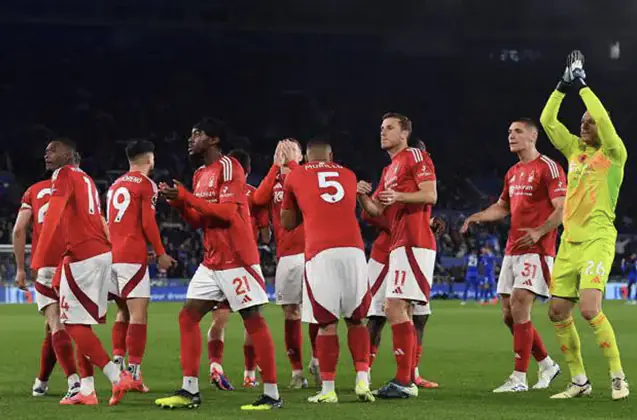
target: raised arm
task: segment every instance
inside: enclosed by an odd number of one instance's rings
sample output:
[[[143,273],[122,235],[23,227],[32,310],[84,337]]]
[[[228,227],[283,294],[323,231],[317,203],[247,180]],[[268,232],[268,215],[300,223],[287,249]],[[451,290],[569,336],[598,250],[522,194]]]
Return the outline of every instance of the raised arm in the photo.
[[[579,141],[577,136],[573,135],[558,119],[558,115],[561,104],[566,94],[555,89],[551,94],[540,116],[540,122],[548,137],[552,144],[565,156],[569,158],[572,151]]]
[[[602,149],[607,151],[608,155],[623,164],[627,159],[627,153],[626,148],[622,140],[617,133],[613,124],[607,111],[599,99],[589,87],[585,87],[580,89],[579,93],[587,109],[598,128],[598,136],[601,142]]]

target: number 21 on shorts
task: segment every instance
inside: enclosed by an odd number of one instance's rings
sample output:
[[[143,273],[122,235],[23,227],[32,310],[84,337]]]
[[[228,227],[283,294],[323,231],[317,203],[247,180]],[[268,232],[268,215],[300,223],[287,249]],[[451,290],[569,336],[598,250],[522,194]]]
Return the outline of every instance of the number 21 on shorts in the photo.
[[[234,279],[232,283],[235,288],[235,293],[239,296],[251,291],[251,290],[247,276],[242,276],[244,277],[239,277]]]

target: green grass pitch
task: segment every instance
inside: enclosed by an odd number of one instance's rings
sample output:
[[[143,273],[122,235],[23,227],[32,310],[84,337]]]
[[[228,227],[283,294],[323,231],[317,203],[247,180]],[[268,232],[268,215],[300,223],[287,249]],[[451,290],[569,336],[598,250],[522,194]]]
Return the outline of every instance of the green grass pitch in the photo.
[[[283,319],[281,311],[273,305],[268,306],[265,313],[275,340],[280,386],[285,405],[281,411],[244,413],[238,406],[253,401],[261,391],[239,389],[233,392],[216,391],[207,386],[207,361],[204,343],[201,369],[203,405],[196,411],[167,411],[154,406],[153,400],[172,392],[181,385],[177,313],[181,304],[159,303],[151,306],[148,346],[143,365],[144,379],[151,389],[149,395],[129,394],[118,407],[107,407],[110,387],[106,379],[96,370],[96,383],[100,405],[96,407],[61,407],[57,403],[67,388],[58,366],[50,381],[49,397],[31,398],[31,386],[38,369],[39,350],[43,332],[43,320],[36,312],[34,306],[0,305],[0,419],[48,420],[113,419],[121,420],[202,418],[229,419],[253,417],[284,419],[450,419],[550,419],[583,418],[588,419],[637,418],[636,396],[631,400],[616,402],[610,401],[610,385],[606,363],[587,324],[577,318],[588,373],[594,388],[593,397],[567,401],[550,401],[549,394],[563,390],[569,379],[568,370],[557,347],[551,326],[547,319],[547,304],[535,305],[534,320],[552,356],[561,364],[563,372],[549,390],[509,395],[493,395],[491,390],[502,383],[512,370],[512,338],[502,323],[498,306],[481,307],[471,304],[462,308],[457,301],[434,301],[434,312],[426,333],[421,372],[426,377],[441,383],[439,390],[422,390],[419,398],[403,401],[378,401],[372,404],[356,403],[353,395],[354,373],[346,342],[342,340],[337,385],[341,403],[330,406],[315,406],[304,402],[315,390],[290,391],[286,389],[291,374],[283,343]],[[605,311],[615,328],[628,378],[637,378],[637,307],[625,305],[621,302],[605,302]],[[241,387],[243,368],[243,328],[238,315],[233,315],[226,336],[224,368],[234,385]],[[392,376],[395,366],[391,352],[391,333],[386,329],[381,350],[372,374],[373,385],[377,386]],[[98,325],[97,330],[106,347],[110,350],[110,328]],[[535,384],[537,365],[532,361],[529,376],[530,385]],[[309,344],[304,341],[305,365],[309,354]],[[207,317],[203,323],[203,337],[211,318]],[[112,307],[108,321],[115,319]]]

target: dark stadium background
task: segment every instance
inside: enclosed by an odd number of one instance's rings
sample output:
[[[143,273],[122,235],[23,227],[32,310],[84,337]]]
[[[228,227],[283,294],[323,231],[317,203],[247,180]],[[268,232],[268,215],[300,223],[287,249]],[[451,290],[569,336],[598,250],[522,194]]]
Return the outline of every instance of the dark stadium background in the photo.
[[[631,26],[637,16],[637,4],[567,0],[544,2],[397,1],[386,4],[365,1],[305,0],[266,2],[239,1],[95,0],[91,1],[3,0],[0,7],[0,244],[10,244],[12,225],[22,192],[32,183],[44,177],[42,155],[47,140],[58,134],[74,138],[83,157],[82,167],[95,179],[102,192],[127,167],[123,147],[131,139],[148,138],[157,144],[156,180],[180,179],[189,182],[194,166],[187,158],[186,141],[192,124],[204,116],[222,117],[231,127],[225,151],[238,146],[251,152],[254,170],[249,180],[255,186],[268,169],[277,140],[292,136],[303,143],[315,134],[330,134],[339,161],[355,169],[359,177],[375,182],[388,159],[379,148],[378,129],[381,115],[387,111],[401,112],[413,119],[416,135],[424,140],[437,166],[439,197],[435,212],[449,221],[449,229],[439,242],[440,264],[436,281],[461,281],[460,259],[469,249],[488,241],[504,249],[507,225],[482,226],[463,238],[457,231],[464,217],[498,198],[505,170],[517,160],[507,149],[507,128],[511,119],[526,115],[536,119],[562,71],[565,55],[575,47],[586,53],[588,80],[611,113],[630,154],[615,222],[620,233],[614,274],[621,275],[617,262],[636,247],[633,127],[637,126],[636,34]],[[167,277],[188,278],[194,271],[202,248],[196,234],[164,205],[159,205],[158,219],[170,253],[181,262]],[[560,117],[576,132],[583,105],[571,96],[565,103]],[[0,254],[0,284],[12,284],[15,271],[11,254]],[[564,165],[565,161],[542,136],[538,149]],[[262,247],[266,275],[273,273],[272,246]],[[368,245],[374,239],[374,230],[363,228]]]

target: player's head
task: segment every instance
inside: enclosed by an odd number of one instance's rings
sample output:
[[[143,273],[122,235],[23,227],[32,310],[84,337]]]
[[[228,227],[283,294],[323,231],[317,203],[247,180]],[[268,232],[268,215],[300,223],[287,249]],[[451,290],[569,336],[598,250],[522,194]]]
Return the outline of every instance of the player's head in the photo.
[[[193,126],[188,143],[188,151],[190,155],[200,155],[204,153],[212,147],[220,148],[220,145],[225,136],[225,125],[222,121],[212,118],[204,118]]]
[[[532,119],[525,117],[516,120],[511,123],[508,130],[508,139],[510,151],[514,153],[519,153],[535,149],[539,131],[538,126]]]
[[[293,138],[284,139],[294,144],[294,155],[291,159],[299,163],[303,160],[303,151],[302,147],[300,143],[297,139]]]
[[[131,165],[142,166],[149,166],[150,172],[154,168],[155,162],[154,152],[155,148],[154,144],[152,142],[145,140],[139,140],[128,144],[125,150],[128,160]]]
[[[75,152],[76,154],[76,144],[71,140],[67,138],[56,138],[48,144],[45,150],[45,165],[47,170],[55,170],[69,164],[73,163]]]
[[[79,167],[81,163],[81,156],[79,152],[75,151],[73,154],[72,163],[74,165],[77,167]]]
[[[402,146],[406,146],[412,132],[412,123],[410,119],[403,115],[396,113],[386,113],[382,118],[382,122],[380,130],[381,140],[381,148],[384,150],[391,150]]]
[[[246,176],[250,174],[251,170],[251,160],[250,156],[246,150],[240,149],[235,149],[229,152],[228,156],[235,158],[240,164],[245,172]]]
[[[600,143],[598,136],[598,128],[596,122],[587,110],[583,115],[581,120],[580,131],[580,137],[582,141],[587,145],[592,146],[598,146]]]
[[[331,145],[328,139],[324,137],[315,137],[309,141],[306,147],[307,162],[317,161],[332,162],[333,160],[333,154]]]
[[[416,137],[411,137],[408,142],[408,145],[411,147],[416,148],[424,152],[426,152],[426,146],[424,142],[420,138]]]

